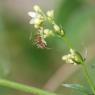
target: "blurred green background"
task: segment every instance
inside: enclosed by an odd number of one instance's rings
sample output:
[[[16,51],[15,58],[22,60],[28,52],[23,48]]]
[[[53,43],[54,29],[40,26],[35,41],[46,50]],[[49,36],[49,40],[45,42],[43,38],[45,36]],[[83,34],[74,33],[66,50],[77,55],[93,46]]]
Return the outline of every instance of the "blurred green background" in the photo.
[[[94,67],[95,63],[95,36],[95,0],[0,0],[0,77],[3,78],[22,83],[47,90],[52,91],[54,91],[63,95],[83,95],[83,93],[71,89],[65,88],[60,85],[63,83],[77,83],[82,84],[88,86],[85,79],[84,78],[82,73],[81,70],[74,68],[70,65],[65,65],[61,58],[68,50],[63,40],[61,40],[58,38],[49,38],[48,41],[48,47],[52,48],[43,50],[39,49],[33,47],[32,43],[33,42],[29,40],[29,37],[31,33],[34,29],[33,28],[29,23],[30,17],[26,14],[30,11],[32,11],[32,8],[34,4],[38,4],[45,11],[52,9],[56,10],[55,11],[55,15],[56,21],[59,25],[61,24],[65,30],[65,34],[67,37],[71,42],[74,48],[79,51],[85,56],[85,50],[86,48],[88,52],[87,57],[87,63],[91,63],[88,66],[92,80],[94,81],[95,69]],[[0,94],[5,95],[30,95],[30,94],[19,91],[13,90],[8,88],[0,87]]]

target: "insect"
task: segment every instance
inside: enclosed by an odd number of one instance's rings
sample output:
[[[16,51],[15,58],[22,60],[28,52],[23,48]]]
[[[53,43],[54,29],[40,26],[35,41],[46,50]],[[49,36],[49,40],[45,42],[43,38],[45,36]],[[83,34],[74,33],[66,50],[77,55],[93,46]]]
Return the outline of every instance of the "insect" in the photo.
[[[41,49],[52,49],[47,47],[47,42],[46,42],[44,37],[43,28],[40,28],[40,29],[36,31],[34,35],[32,35],[32,32],[29,38],[31,40],[32,40],[33,45]]]
[[[45,40],[40,33],[36,33],[38,34],[35,34],[34,39],[34,44],[39,48],[43,49],[47,47],[47,44]]]

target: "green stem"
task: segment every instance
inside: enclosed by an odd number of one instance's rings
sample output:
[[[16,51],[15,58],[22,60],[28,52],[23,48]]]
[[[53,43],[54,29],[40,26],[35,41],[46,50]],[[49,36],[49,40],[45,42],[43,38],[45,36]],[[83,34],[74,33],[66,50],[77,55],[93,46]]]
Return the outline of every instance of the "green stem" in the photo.
[[[34,87],[29,86],[22,84],[10,81],[4,79],[0,79],[0,86],[8,87],[14,89],[26,92],[31,93],[37,95],[58,95],[56,94],[42,90]]]
[[[94,84],[90,78],[87,67],[85,64],[85,63],[82,64],[84,75],[88,83],[91,88],[94,95],[95,95],[95,88]]]
[[[89,85],[90,86],[93,93],[95,95],[95,88],[94,84],[90,78],[87,67],[83,61],[82,63],[83,71],[86,79]],[[68,48],[72,48],[72,45],[71,44],[65,36],[64,38],[63,38],[65,42],[68,47]],[[81,61],[80,60],[80,62],[81,62]]]
[[[68,39],[64,36],[63,39],[65,43],[69,49],[72,48],[73,48],[72,45]]]

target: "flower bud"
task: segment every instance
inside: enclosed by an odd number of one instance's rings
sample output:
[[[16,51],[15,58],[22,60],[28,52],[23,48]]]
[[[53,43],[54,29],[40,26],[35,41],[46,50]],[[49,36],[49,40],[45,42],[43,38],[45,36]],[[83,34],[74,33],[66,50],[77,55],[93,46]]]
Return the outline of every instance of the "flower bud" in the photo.
[[[61,34],[59,35],[64,36],[64,32],[61,28],[60,33]]]
[[[50,30],[48,29],[44,29],[44,34],[48,35]]]
[[[57,25],[55,23],[53,27],[56,32],[59,32],[60,31],[60,27]]]
[[[52,35],[53,35],[53,34],[52,30],[46,29],[44,29],[44,38],[48,37]]]
[[[35,25],[40,25],[42,22],[42,20],[38,18],[36,18],[35,21]]]
[[[37,12],[40,12],[41,10],[39,6],[38,5],[34,5],[33,9]]]
[[[68,63],[79,64],[81,64],[85,61],[81,55],[81,54],[77,52],[72,49],[70,49],[70,53],[62,57],[62,60],[65,60],[67,64]]]
[[[51,11],[47,11],[47,13],[46,13],[49,18],[53,18],[54,16],[54,11],[52,9]]]

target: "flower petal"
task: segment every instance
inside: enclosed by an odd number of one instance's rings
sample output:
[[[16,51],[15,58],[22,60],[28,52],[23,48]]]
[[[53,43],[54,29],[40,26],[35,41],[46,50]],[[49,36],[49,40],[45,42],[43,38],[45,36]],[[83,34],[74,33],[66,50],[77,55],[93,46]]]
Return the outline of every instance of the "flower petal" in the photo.
[[[28,22],[31,24],[35,24],[35,19],[32,19]]]
[[[36,18],[37,17],[37,13],[35,12],[28,12],[28,15],[33,18]]]

